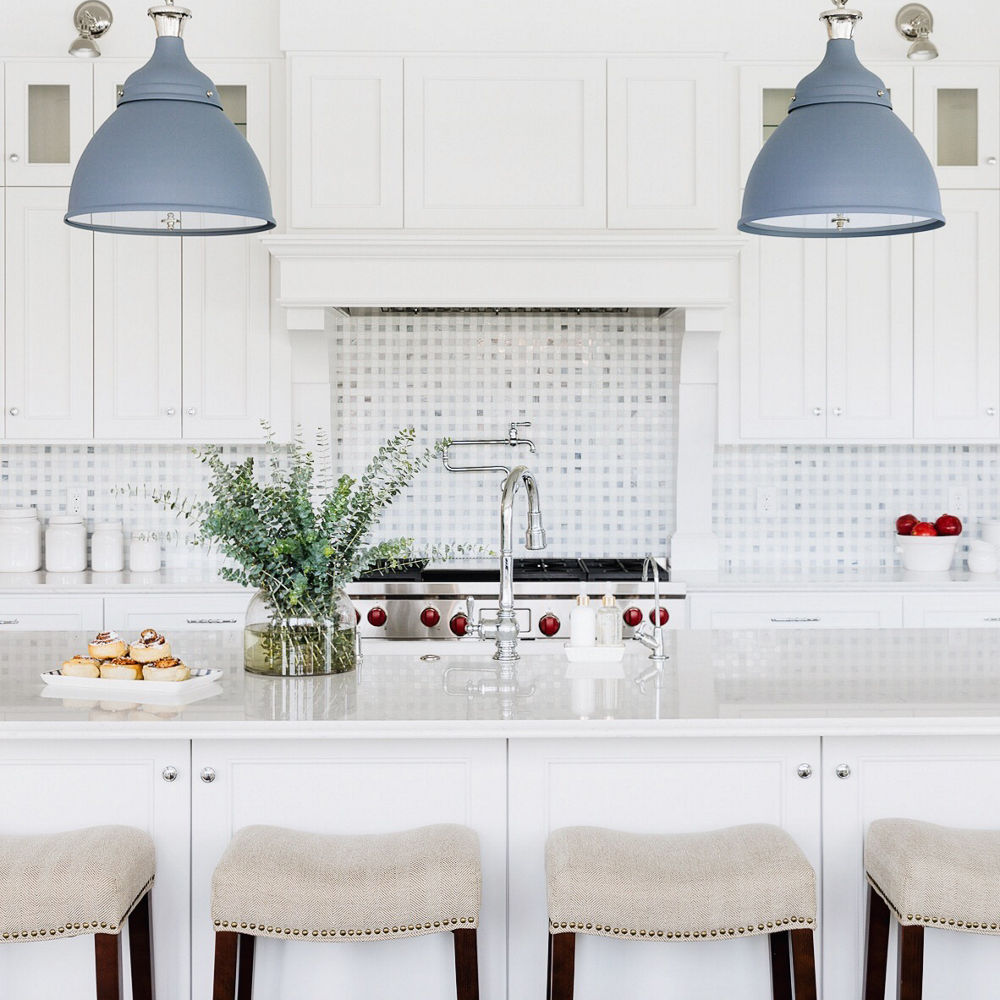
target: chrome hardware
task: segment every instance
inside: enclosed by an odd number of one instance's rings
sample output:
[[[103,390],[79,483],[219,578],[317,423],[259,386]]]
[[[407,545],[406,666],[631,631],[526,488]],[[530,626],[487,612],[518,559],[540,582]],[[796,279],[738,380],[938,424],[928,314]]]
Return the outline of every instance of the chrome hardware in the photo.
[[[116,94],[119,99],[124,96],[124,86],[116,86]]]
[[[199,776],[201,781],[207,784],[213,783],[216,779],[216,772],[213,767],[206,766],[201,769]]]
[[[642,578],[644,583],[648,580],[651,567],[654,586],[654,622],[644,621],[635,629],[632,638],[651,650],[649,659],[659,666],[667,660],[664,650],[663,637],[663,626],[659,624],[661,617],[661,602],[659,566],[654,556],[650,554],[645,557]]]
[[[206,92],[206,97],[211,98],[214,96],[214,92],[210,90],[209,90],[207,91]]]
[[[876,91],[876,95],[879,97],[884,97],[886,92],[882,89],[880,89]]]
[[[0,619],[0,626],[13,625],[17,625],[21,622],[16,618],[9,618],[7,619]]]
[[[19,154],[15,153],[11,153],[8,157],[9,162],[14,163],[19,162],[20,158]]]
[[[798,777],[805,779],[809,778],[813,772],[812,766],[808,763],[805,762],[798,765],[797,772]]]
[[[860,10],[846,9],[846,0],[833,0],[836,8],[823,12],[819,18],[827,22],[828,35],[830,39],[848,39],[852,38],[855,25],[863,16]]]
[[[519,437],[518,427],[531,427],[531,421],[510,421],[508,435],[503,439],[473,439],[452,441],[445,450],[442,456],[443,466],[450,472],[470,472],[499,471],[509,475],[511,471],[510,467],[498,465],[468,466],[458,466],[451,464],[451,449],[455,447],[468,447],[506,445],[512,448],[526,446],[533,455],[537,451],[532,440]]]
[[[939,57],[937,47],[929,39],[934,27],[933,15],[927,7],[920,3],[908,3],[897,12],[895,23],[898,33],[906,40],[912,43],[906,54],[908,59],[915,61],[927,61]]]
[[[807,624],[818,623],[822,620],[820,617],[802,617],[798,616],[784,617],[776,617],[772,616],[769,621],[774,624]]]
[[[838,417],[842,415],[843,411],[841,407],[836,407],[832,410],[833,416]]]
[[[851,767],[846,763],[841,763],[835,767],[835,773],[838,778],[845,779],[851,775]]]
[[[168,407],[165,412],[167,416],[173,417],[176,413],[176,409],[173,407]]]
[[[207,625],[236,624],[239,619],[235,617],[229,618],[189,618],[184,619],[186,624],[202,624]]]
[[[165,217],[160,220],[165,226],[168,231],[173,231],[180,227],[180,220],[173,211],[168,211]]]
[[[197,413],[197,408],[193,407],[189,407],[186,411],[187,415],[194,417]]]
[[[100,0],[84,0],[75,10],[73,20],[78,36],[72,43],[68,50],[71,55],[83,58],[96,58],[102,54],[95,40],[101,38],[109,29],[113,22],[112,12],[108,6]]]
[[[173,766],[166,766],[161,773],[161,775],[163,780],[169,783],[175,782],[179,775],[177,768]]]
[[[992,417],[996,415],[996,409],[993,407],[988,407],[986,410],[986,416]]]
[[[814,407],[812,412],[815,417],[820,417],[822,414],[822,407]]]
[[[986,158],[986,165],[993,166],[997,165],[999,159],[995,156],[990,156]]]
[[[16,416],[19,414],[19,410],[16,406],[10,408],[8,412],[12,416]]]
[[[852,220],[841,213],[839,213],[831,220],[838,231],[842,231],[850,222]]]
[[[426,654],[419,657],[420,662],[437,662],[441,659],[440,655],[434,654]]]

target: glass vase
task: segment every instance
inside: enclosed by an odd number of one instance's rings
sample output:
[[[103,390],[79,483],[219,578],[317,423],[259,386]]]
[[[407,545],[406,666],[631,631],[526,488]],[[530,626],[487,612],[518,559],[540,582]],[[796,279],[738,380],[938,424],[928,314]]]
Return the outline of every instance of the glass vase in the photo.
[[[246,672],[263,675],[295,677],[346,673],[355,669],[357,652],[355,608],[345,592],[337,591],[328,614],[323,617],[283,617],[269,604],[266,595],[259,591],[251,601],[244,630],[244,663]]]

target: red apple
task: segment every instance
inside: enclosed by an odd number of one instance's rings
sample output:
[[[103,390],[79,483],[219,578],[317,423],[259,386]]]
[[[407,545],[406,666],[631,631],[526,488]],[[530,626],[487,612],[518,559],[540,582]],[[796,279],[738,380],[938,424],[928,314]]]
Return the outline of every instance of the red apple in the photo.
[[[956,536],[961,534],[963,527],[962,523],[958,517],[950,514],[944,514],[935,521],[935,526],[939,535],[948,536]]]
[[[904,514],[897,519],[895,523],[897,534],[902,535],[911,535],[914,526],[918,523],[918,519],[913,514]]]
[[[938,532],[934,524],[927,522],[919,522],[912,527],[911,536],[937,536]]]

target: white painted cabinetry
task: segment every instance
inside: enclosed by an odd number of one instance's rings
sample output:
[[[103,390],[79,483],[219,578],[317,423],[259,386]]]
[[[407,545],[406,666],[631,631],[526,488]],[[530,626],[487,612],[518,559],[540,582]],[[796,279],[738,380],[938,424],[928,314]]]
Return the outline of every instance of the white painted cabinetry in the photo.
[[[155,842],[157,871],[152,898],[152,931],[155,948],[156,995],[179,1000],[190,995],[190,743],[184,740],[100,741],[65,741],[20,739],[0,741],[0,796],[3,802],[2,832],[7,835],[62,833],[90,825],[125,824],[150,832]],[[0,947],[0,977],[5,997],[59,997],[63,1000],[94,1000],[94,942],[90,935],[19,947]],[[177,770],[176,779],[167,782],[162,775],[168,766]],[[89,859],[80,857],[81,869]]]
[[[899,594],[860,593],[841,591],[812,591],[758,592],[709,592],[689,595],[691,627],[697,629],[770,629],[889,628],[902,626],[902,599]]]
[[[214,935],[210,915],[211,873],[234,832],[249,824],[271,824],[320,833],[381,833],[443,822],[469,825],[479,834],[484,877],[479,948],[482,1000],[503,1000],[506,995],[506,740],[401,740],[245,741],[196,739],[193,749],[193,774],[210,767],[214,781],[194,780],[192,886],[193,979],[195,1000],[209,1000],[211,990]],[[324,947],[313,942],[259,940],[256,953],[255,992],[263,996],[294,996],[303,1000],[325,1000],[332,995],[396,996],[401,982],[412,997],[446,997],[454,993],[453,943],[450,933],[388,942],[350,942]],[[344,690],[332,677],[329,690]]]
[[[936,592],[905,595],[903,599],[903,626],[909,628],[1000,628],[1000,592],[983,591],[970,593],[950,593]]]
[[[104,617],[102,597],[44,596],[4,593],[0,598],[0,631],[25,631],[58,630],[96,632],[103,628]],[[53,662],[53,668],[58,667],[60,663]]]
[[[244,592],[232,593],[210,593],[183,595],[146,594],[108,597],[104,602],[104,618],[107,628],[129,635],[155,624],[157,628],[168,633],[175,630],[200,630],[239,629],[243,627],[250,599]]]

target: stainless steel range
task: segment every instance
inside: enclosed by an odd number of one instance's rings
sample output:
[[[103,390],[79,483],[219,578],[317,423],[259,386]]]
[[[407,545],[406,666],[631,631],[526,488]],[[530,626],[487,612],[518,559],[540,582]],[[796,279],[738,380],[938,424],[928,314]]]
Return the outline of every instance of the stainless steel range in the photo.
[[[472,596],[483,619],[495,618],[498,611],[499,566],[493,560],[481,563],[433,564],[384,575],[370,575],[348,588],[360,617],[358,631],[364,639],[459,639],[466,635],[469,624],[466,599]],[[514,559],[513,588],[520,639],[553,639],[565,641],[569,638],[569,614],[578,594],[587,594],[597,603],[604,594],[613,594],[622,613],[625,638],[630,638],[643,620],[653,620],[653,581],[642,582],[643,559],[528,559]],[[686,625],[685,587],[669,582],[668,570],[661,567],[661,613],[670,617],[660,623],[674,628]]]

